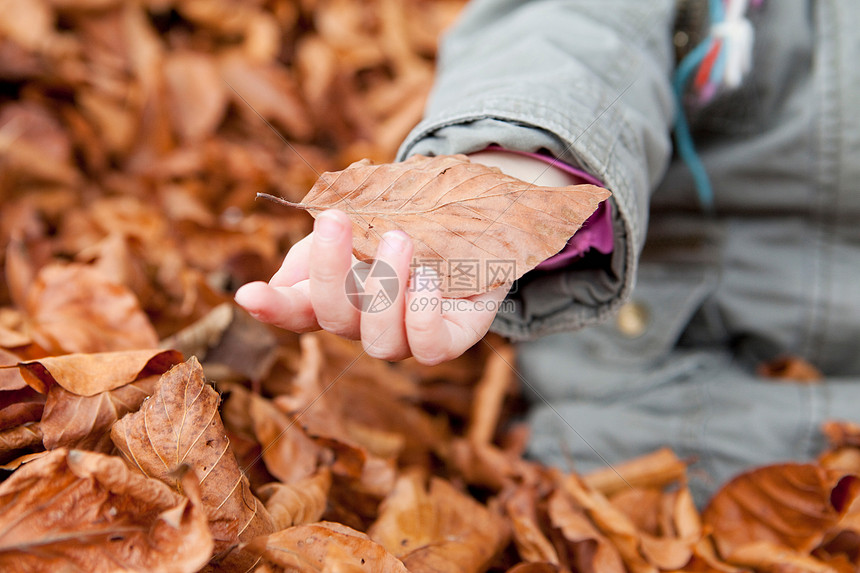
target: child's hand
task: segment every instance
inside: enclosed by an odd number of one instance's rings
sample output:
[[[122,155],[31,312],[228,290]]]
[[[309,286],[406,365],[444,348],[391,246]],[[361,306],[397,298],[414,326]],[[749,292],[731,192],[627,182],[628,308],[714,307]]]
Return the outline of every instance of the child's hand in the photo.
[[[408,288],[413,247],[411,239],[404,233],[397,231],[385,233],[375,258],[386,263],[395,271],[399,282],[396,296],[390,306],[376,312],[362,312],[348,298],[345,286],[348,274],[356,260],[352,255],[352,224],[344,212],[332,209],[321,214],[316,218],[313,232],[293,246],[287,254],[281,267],[268,283],[256,282],[242,286],[236,293],[236,301],[257,319],[291,331],[304,332],[321,329],[352,339],[360,339],[369,356],[389,360],[398,360],[413,356],[423,364],[436,364],[457,357],[481,339],[488,329],[508,289],[504,288],[462,299],[441,299],[432,270],[418,270],[423,275],[422,289]],[[377,293],[381,285],[370,277],[364,287],[366,293]]]

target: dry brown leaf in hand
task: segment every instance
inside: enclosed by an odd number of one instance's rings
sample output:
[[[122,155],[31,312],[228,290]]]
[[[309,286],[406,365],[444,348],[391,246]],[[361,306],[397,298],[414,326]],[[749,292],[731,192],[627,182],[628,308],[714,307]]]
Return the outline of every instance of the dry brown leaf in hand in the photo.
[[[375,573],[410,573],[403,563],[379,544],[371,539],[365,534],[338,523],[324,521],[312,524],[299,525],[273,534],[252,544],[252,549],[257,549],[257,545],[262,545],[264,559],[289,571],[296,571],[304,573],[338,571],[371,571]]]
[[[838,523],[860,491],[859,479],[842,471],[829,470],[810,464],[780,464],[758,468],[742,474],[723,486],[713,497],[703,513],[704,526],[713,530],[713,538],[722,557],[732,562],[734,554],[752,541],[765,542],[808,556],[823,540],[826,533]]]
[[[205,513],[196,498],[196,478],[190,473],[183,482],[191,500],[173,491],[161,482],[133,472],[118,458],[87,452],[59,449],[22,467],[0,485],[0,569],[7,571],[86,571],[95,573],[121,570],[179,572],[195,572],[209,560],[213,544]]]
[[[500,170],[469,161],[465,155],[432,157],[414,156],[401,163],[374,165],[364,159],[339,172],[323,174],[301,203],[290,205],[306,210],[315,216],[330,207],[344,210],[353,222],[353,247],[358,259],[370,259],[375,255],[381,236],[387,231],[399,229],[410,235],[415,243],[414,259],[418,264],[439,268],[443,295],[450,297],[465,297],[507,285],[562,249],[568,240],[611,193],[592,184],[558,188],[540,187],[503,174]],[[487,272],[461,286],[443,263],[451,260],[473,261],[483,270],[493,261],[505,261],[512,274],[486,277]]]
[[[72,354],[47,357],[18,364],[28,384],[39,392],[46,393],[53,384],[57,384],[69,392],[82,396],[92,396],[121,387],[142,377],[163,373],[182,360],[182,356],[175,350],[141,350],[86,354]]]
[[[400,476],[391,494],[381,504],[379,517],[369,530],[369,535],[399,558],[413,573],[432,572],[470,573],[484,571],[497,553],[508,543],[509,535],[507,526],[501,517],[440,478],[431,478],[429,488],[425,486],[423,476],[416,471]]]
[[[159,376],[148,376],[120,387],[91,396],[80,396],[69,391],[58,385],[52,386],[48,392],[45,408],[40,424],[44,446],[50,450],[63,447],[110,453],[114,447],[110,437],[110,428],[120,418],[129,412],[136,411],[144,400],[153,394]]]
[[[180,485],[173,472],[180,464],[188,464],[199,477],[202,502],[214,520],[211,525],[219,553],[239,541],[247,541],[273,531],[271,519],[263,504],[252,494],[247,479],[241,471],[231,449],[218,411],[219,395],[206,381],[199,362],[193,357],[169,371],[160,378],[155,393],[139,410],[120,419],[111,429],[111,438],[128,462],[147,476],[158,478],[178,490]]]

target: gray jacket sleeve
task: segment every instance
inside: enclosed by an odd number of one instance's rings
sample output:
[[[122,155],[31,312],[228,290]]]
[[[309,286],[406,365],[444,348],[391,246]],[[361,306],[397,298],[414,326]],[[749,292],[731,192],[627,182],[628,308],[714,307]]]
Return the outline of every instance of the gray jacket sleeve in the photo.
[[[673,112],[670,78],[673,63],[671,41],[675,1],[664,0],[473,0],[443,42],[437,78],[423,121],[411,132],[399,151],[399,160],[415,154],[431,155],[475,152],[493,144],[520,151],[545,151],[600,178],[612,192],[615,247],[609,261],[590,269],[573,267],[553,272],[532,271],[520,280],[509,297],[515,303],[513,312],[499,312],[492,329],[514,339],[526,339],[594,324],[609,315],[630,295],[646,228],[649,194],[662,176],[672,151],[669,136]]]

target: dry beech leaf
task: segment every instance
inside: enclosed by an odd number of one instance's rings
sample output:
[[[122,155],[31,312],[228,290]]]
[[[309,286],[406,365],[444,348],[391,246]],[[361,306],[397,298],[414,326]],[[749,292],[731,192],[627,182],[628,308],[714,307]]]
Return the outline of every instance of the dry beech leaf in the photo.
[[[512,567],[505,572],[508,573],[558,573],[565,570],[560,568],[560,566],[550,563],[530,563],[522,562]]]
[[[610,496],[617,492],[639,487],[650,488],[659,488],[680,480],[685,476],[687,466],[670,448],[662,448],[653,452],[615,465],[610,467],[597,470],[582,476],[585,483],[590,487],[599,491],[605,495]]]
[[[20,456],[7,463],[0,465],[0,469],[7,471],[14,471],[24,464],[30,463],[32,461],[49,455],[52,453],[47,450],[40,451]],[[33,426],[38,430],[38,425],[30,425]],[[24,426],[21,428],[25,428],[28,426]]]
[[[281,67],[257,64],[239,53],[227,53],[220,59],[219,66],[221,76],[231,89],[229,94],[234,100],[238,110],[247,117],[249,122],[259,120],[258,114],[270,120],[293,138],[303,140],[312,135],[314,127],[307,118],[307,111],[292,77]]]
[[[26,423],[40,420],[44,408],[45,396],[37,392],[28,385],[18,368],[13,367],[20,363],[21,358],[0,348],[0,431],[8,429]]]
[[[45,404],[45,396],[38,393],[30,387],[24,389],[0,392],[0,432],[26,423],[39,421],[42,417]]]
[[[490,355],[484,367],[484,373],[474,389],[470,423],[467,433],[467,439],[476,444],[487,444],[491,443],[496,432],[499,420],[501,416],[504,399],[514,384],[514,371],[512,366],[515,362],[515,354],[512,346],[506,345],[501,347]]]
[[[154,375],[148,376],[120,387],[91,396],[80,396],[69,391],[58,385],[52,386],[48,392],[44,414],[40,422],[44,446],[48,449],[63,447],[110,453],[113,447],[110,437],[110,428],[120,418],[129,412],[136,411],[144,400],[153,393],[158,377]]]
[[[252,548],[263,545],[263,558],[289,571],[295,571],[303,573],[338,571],[371,571],[375,573],[409,573],[404,564],[382,546],[363,533],[338,523],[324,521],[313,524],[298,525],[273,534],[252,544]]]
[[[214,58],[202,53],[177,51],[169,56],[164,63],[164,73],[169,97],[171,118],[181,140],[192,143],[198,142],[212,135],[220,124],[226,111],[229,98],[228,88],[220,77]]]
[[[827,439],[830,446],[834,448],[849,447],[860,448],[860,424],[848,421],[839,421],[831,420],[822,424],[821,430]]]
[[[558,553],[541,530],[537,510],[537,494],[533,489],[520,487],[511,494],[504,502],[504,507],[507,515],[511,521],[513,538],[520,556],[524,561],[552,563],[556,565],[560,563]]]
[[[271,519],[263,504],[252,494],[247,479],[241,471],[231,449],[218,411],[219,395],[206,381],[199,362],[193,358],[173,368],[160,378],[155,393],[139,410],[120,419],[111,429],[111,438],[128,462],[147,476],[158,478],[178,490],[180,485],[172,471],[182,464],[188,464],[199,477],[202,502],[213,520],[211,524],[218,554],[239,541],[247,541],[273,531]]]
[[[293,484],[286,484],[275,482],[264,485],[256,489],[257,495],[265,504],[272,518],[276,530],[280,530],[297,525],[318,521],[325,511],[332,480],[330,471],[324,469],[314,475],[303,479]]]
[[[599,492],[590,489],[579,476],[572,474],[564,479],[562,486],[565,492],[579,505],[583,508],[596,526],[617,549],[628,569],[634,573],[656,573],[659,569],[647,560],[640,550],[641,542],[641,534],[632,521],[622,512],[617,509]]]
[[[661,489],[655,487],[651,488],[636,487],[624,489],[617,492],[609,498],[612,505],[625,514],[641,532],[658,535],[661,528],[663,516],[661,516],[664,493]]]
[[[738,548],[732,555],[732,562],[738,565],[751,568],[756,571],[772,572],[777,573],[785,571],[792,573],[840,573],[840,570],[830,566],[826,563],[811,556],[794,551],[781,545],[765,541],[754,541]],[[857,571],[849,565],[847,571]]]
[[[6,462],[14,457],[15,453],[21,454],[20,450],[27,448],[41,447],[42,443],[42,434],[39,422],[25,424],[1,431],[0,432],[0,461]]]
[[[274,477],[287,484],[299,481],[308,477],[315,473],[321,449],[305,433],[300,425],[290,420],[269,401],[256,394],[250,394],[249,413],[255,434],[263,449],[262,456],[268,470]]]
[[[174,350],[141,350],[86,354],[75,354],[47,357],[18,364],[28,384],[41,393],[46,393],[53,384],[57,384],[72,393],[82,396],[94,396],[102,392],[113,390],[144,376],[162,373],[182,360],[182,355]]]
[[[443,295],[451,297],[464,297],[507,285],[562,249],[568,240],[611,193],[592,184],[558,188],[540,187],[503,174],[500,170],[472,162],[464,155],[430,157],[414,156],[401,163],[374,165],[367,160],[360,161],[339,172],[323,174],[301,203],[286,203],[316,215],[328,208],[344,210],[353,222],[353,247],[358,259],[370,259],[375,255],[381,236],[387,231],[399,229],[409,234],[415,242],[414,258],[419,264],[439,268]],[[461,285],[444,263],[453,260],[470,261],[481,269]],[[495,264],[511,273],[487,271]]]
[[[551,525],[559,529],[565,541],[564,548],[570,555],[570,560],[576,564],[577,570],[583,573],[625,573],[624,563],[617,549],[597,529],[588,517],[583,509],[575,505],[571,499],[560,490],[556,490],[549,498],[547,510]]]
[[[208,562],[213,544],[205,513],[199,505],[195,477],[190,472],[182,482],[191,499],[175,492],[159,481],[142,476],[129,469],[120,458],[93,453],[59,449],[21,467],[0,486],[0,569],[7,571],[86,571],[90,572],[137,571],[194,572]]]
[[[32,333],[35,341],[45,348],[54,350],[58,353],[91,353],[152,348],[158,347],[158,336],[135,296],[127,287],[109,281],[97,270],[87,265],[72,263],[66,265],[50,264],[39,271],[26,297],[25,309],[33,325]]]
[[[425,488],[423,476],[417,472],[405,473],[398,479],[392,492],[382,503],[377,520],[368,531],[369,535],[399,558],[413,572],[439,572],[464,573],[484,571],[498,552],[506,545],[509,537],[506,525],[499,515],[494,513],[444,480],[431,477],[429,488]]]
[[[501,491],[507,486],[518,481],[529,483],[535,482],[539,471],[537,465],[492,444],[474,442],[467,439],[454,439],[449,443],[448,461],[469,484],[482,486],[494,491]]]
[[[768,362],[760,364],[757,369],[757,374],[765,378],[798,382],[810,384],[819,383],[824,380],[824,376],[820,370],[810,363],[802,358],[795,356],[784,356]]]
[[[728,560],[752,541],[765,542],[802,554],[808,554],[822,542],[826,533],[837,524],[860,492],[860,482],[857,477],[841,471],[827,470],[811,464],[780,464],[753,469],[735,478],[721,488],[713,497],[703,513],[703,523],[710,528],[720,554]]]

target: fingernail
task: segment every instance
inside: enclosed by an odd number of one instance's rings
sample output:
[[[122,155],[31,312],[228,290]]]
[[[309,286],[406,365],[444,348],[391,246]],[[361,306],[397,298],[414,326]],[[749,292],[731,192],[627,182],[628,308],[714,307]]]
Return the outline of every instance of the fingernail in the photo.
[[[327,240],[333,240],[339,237],[341,230],[341,222],[333,216],[326,213],[321,213],[316,219],[314,225],[314,231],[317,237]]]
[[[381,244],[380,245],[380,254],[387,255],[392,255],[402,253],[405,249],[409,240],[407,236],[401,231],[389,231],[383,235]]]

